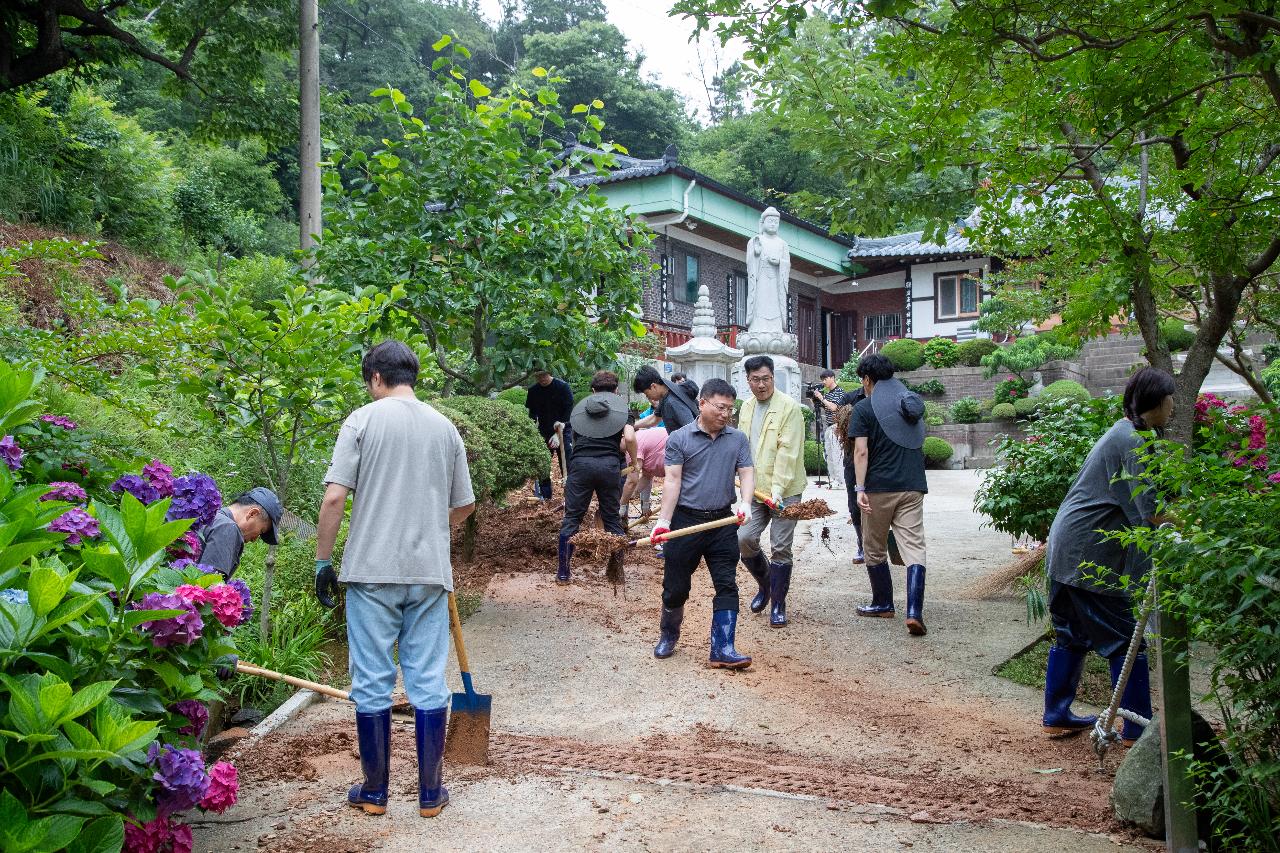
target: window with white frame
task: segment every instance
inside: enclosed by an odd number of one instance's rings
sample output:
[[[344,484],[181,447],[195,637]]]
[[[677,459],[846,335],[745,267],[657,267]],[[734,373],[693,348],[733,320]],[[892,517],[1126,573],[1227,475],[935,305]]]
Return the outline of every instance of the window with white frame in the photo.
[[[979,279],[968,272],[938,274],[935,278],[935,317],[939,320],[975,318],[979,315],[979,306],[981,299],[981,289]]]
[[[902,315],[898,313],[885,313],[887,314],[869,315],[865,318],[865,336],[868,341],[875,340],[884,340],[902,336]]]

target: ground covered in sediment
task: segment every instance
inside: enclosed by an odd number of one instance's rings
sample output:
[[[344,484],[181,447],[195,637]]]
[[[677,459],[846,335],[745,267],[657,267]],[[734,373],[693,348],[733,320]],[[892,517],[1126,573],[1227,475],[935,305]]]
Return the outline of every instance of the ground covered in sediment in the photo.
[[[758,849],[1101,851],[1145,846],[1112,821],[1107,803],[1112,774],[1099,772],[1086,739],[1049,741],[1040,734],[1040,692],[996,677],[990,670],[1038,636],[1019,599],[973,600],[964,593],[1010,559],[1008,538],[984,529],[970,512],[975,472],[931,472],[926,510],[929,559],[926,638],[909,638],[901,620],[858,619],[852,608],[869,596],[864,570],[850,564],[852,531],[844,513],[800,524],[786,629],[774,629],[744,606],[755,588],[744,568],[738,572],[744,602],[737,649],[754,657],[752,668],[738,673],[706,669],[711,590],[705,570],[697,574],[676,656],[662,662],[651,657],[660,608],[661,564],[647,545],[629,551],[625,585],[605,583],[602,562],[576,566],[574,584],[554,584],[557,513],[545,506],[515,501],[500,522],[482,521],[476,565],[458,569],[474,584],[487,580],[482,608],[464,627],[477,690],[494,695],[490,767],[445,767],[453,802],[436,820],[418,818],[412,720],[398,717],[393,724],[392,803],[387,816],[372,819],[344,806],[345,789],[359,776],[350,707],[334,701],[315,705],[270,736],[240,745],[236,756],[243,778],[241,806],[197,827],[197,847],[204,850],[541,849],[704,850],[748,846]],[[805,496],[844,508],[845,492],[811,489]],[[905,610],[901,569],[896,570],[899,615]]]

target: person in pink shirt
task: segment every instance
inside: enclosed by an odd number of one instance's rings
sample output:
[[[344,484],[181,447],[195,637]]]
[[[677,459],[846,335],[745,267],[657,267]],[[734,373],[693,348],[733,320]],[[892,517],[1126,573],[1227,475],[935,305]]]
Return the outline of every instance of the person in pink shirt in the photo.
[[[642,514],[646,516],[650,513],[650,501],[654,477],[662,477],[664,472],[664,458],[668,432],[663,427],[636,430],[637,451],[639,456],[638,468],[629,473],[624,487],[621,504],[625,511],[638,488]]]

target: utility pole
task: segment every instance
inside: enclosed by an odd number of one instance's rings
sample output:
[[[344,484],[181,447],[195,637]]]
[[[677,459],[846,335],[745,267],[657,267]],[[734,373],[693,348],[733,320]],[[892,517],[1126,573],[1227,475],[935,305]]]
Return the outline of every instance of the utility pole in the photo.
[[[300,174],[299,209],[300,247],[305,253],[316,244],[313,235],[321,233],[321,177],[319,163],[321,159],[320,141],[318,0],[299,0],[299,72],[300,134],[299,160]]]

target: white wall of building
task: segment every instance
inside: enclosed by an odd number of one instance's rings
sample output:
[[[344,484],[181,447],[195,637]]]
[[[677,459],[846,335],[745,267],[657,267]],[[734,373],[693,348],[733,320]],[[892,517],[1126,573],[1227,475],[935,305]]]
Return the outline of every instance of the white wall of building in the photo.
[[[947,273],[979,273],[978,278],[984,283],[990,268],[990,258],[970,258],[929,263],[913,264],[911,268],[912,294],[912,338],[928,338],[936,336],[955,336],[963,330],[968,330],[976,318],[935,321],[935,275]],[[988,337],[983,333],[978,334],[982,337]]]

